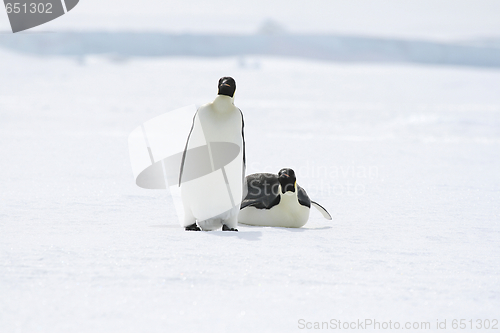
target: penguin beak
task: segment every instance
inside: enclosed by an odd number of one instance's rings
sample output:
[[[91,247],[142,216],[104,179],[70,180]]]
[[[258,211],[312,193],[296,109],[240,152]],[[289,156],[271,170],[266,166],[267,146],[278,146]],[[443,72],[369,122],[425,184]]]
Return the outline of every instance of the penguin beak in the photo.
[[[229,81],[225,80],[221,83],[221,86],[224,86],[232,88],[232,86],[227,82]]]

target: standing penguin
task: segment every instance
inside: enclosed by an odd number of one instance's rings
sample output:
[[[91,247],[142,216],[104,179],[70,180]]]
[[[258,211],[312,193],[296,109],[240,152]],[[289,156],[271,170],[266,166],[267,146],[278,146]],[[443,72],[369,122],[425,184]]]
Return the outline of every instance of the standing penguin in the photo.
[[[245,150],[243,113],[234,104],[234,95],[236,88],[235,80],[230,77],[222,77],[218,84],[218,95],[214,101],[200,107],[195,114],[192,127],[187,140],[181,163],[179,181],[185,217],[181,225],[187,230],[215,230],[221,227],[225,231],[237,231],[237,218],[242,198],[245,169]]]
[[[289,168],[284,168],[279,171],[278,175],[269,173],[258,173],[250,175],[246,177],[246,185],[247,193],[241,205],[241,210],[238,217],[240,223],[251,225],[281,227],[300,228],[308,221],[311,205],[318,209],[326,219],[332,219],[329,213],[320,205],[310,199],[305,190],[296,183],[296,179],[295,172]]]

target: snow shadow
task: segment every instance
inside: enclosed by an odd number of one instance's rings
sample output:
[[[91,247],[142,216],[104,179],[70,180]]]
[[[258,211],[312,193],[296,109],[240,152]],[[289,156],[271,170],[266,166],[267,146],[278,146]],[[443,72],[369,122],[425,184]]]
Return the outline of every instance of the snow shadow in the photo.
[[[293,232],[305,232],[311,230],[324,230],[334,228],[330,226],[324,226],[322,227],[311,227],[293,228],[279,228],[282,229]]]
[[[181,229],[181,226],[180,228],[179,224],[172,225],[170,224],[166,224],[164,225],[151,225],[148,227],[157,228],[176,228]]]
[[[245,231],[240,230],[239,232],[221,231],[215,231],[207,232],[207,234],[222,237],[235,237],[241,239],[243,239],[249,241],[257,241],[261,240],[262,232],[258,231]]]

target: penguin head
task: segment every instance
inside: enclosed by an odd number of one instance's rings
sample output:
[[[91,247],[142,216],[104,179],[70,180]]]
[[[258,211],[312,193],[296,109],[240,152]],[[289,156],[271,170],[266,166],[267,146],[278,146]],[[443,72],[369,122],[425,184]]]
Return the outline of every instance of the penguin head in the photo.
[[[292,169],[288,168],[284,168],[279,171],[278,175],[278,179],[281,186],[281,190],[283,194],[284,194],[289,191],[291,192],[295,192],[296,177],[294,172]]]
[[[223,77],[219,79],[218,88],[218,95],[223,95],[231,97],[233,97],[236,89],[236,85],[235,80],[231,77]]]

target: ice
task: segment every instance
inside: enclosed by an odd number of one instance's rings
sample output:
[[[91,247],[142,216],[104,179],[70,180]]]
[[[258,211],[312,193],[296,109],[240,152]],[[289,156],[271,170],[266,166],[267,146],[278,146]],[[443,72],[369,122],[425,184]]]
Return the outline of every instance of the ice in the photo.
[[[281,31],[272,23],[266,23],[261,32],[249,35],[237,34],[209,34],[205,33],[191,34],[182,34],[163,32],[129,32],[125,31],[113,32],[100,31],[17,34],[3,35],[0,39],[0,48],[47,57],[54,56],[71,56],[83,63],[88,56],[103,55],[110,60],[118,63],[123,62],[132,57],[222,57],[239,56],[241,65],[254,68],[257,64],[247,63],[246,56],[271,56],[328,61],[347,62],[418,63],[429,64],[475,66],[480,67],[500,67],[500,49],[497,45],[500,38],[484,39],[455,42],[435,42],[423,40],[409,40],[330,34],[295,34]]]
[[[104,56],[88,55],[81,61],[63,57],[44,58],[0,50],[0,328],[0,332],[287,332],[298,331],[298,320],[315,321],[371,319],[399,321],[429,321],[434,331],[436,320],[468,319],[494,319],[499,310],[500,160],[500,73],[499,69],[413,65],[341,63],[258,56],[245,56],[245,61],[257,66],[242,66],[240,57],[206,58],[175,57],[159,58],[133,58],[117,63]],[[314,209],[304,229],[292,229],[239,226],[240,232],[184,232],[178,225],[172,201],[166,191],[145,190],[135,186],[128,154],[127,136],[139,124],[165,112],[194,103],[199,105],[213,99],[219,77],[230,75],[238,81],[235,102],[245,115],[248,172],[276,172],[282,167],[294,168],[300,185],[332,214],[333,221],[327,221]]]

